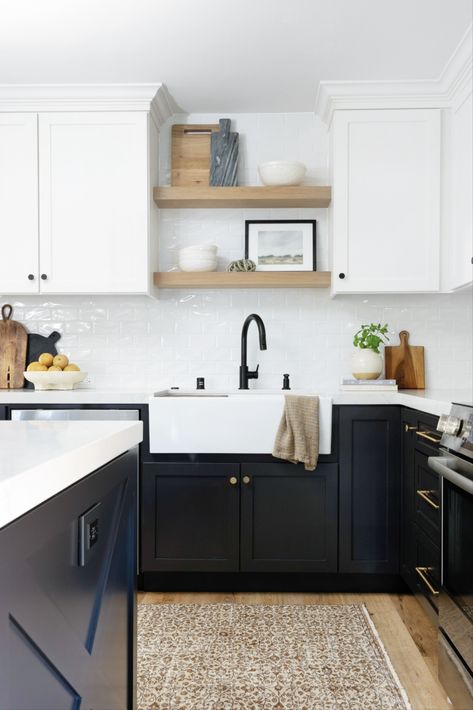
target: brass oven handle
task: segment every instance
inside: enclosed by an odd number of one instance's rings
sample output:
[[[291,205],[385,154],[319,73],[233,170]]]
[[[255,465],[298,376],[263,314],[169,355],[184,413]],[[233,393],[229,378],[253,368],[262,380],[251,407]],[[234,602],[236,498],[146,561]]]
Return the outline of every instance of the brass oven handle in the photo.
[[[436,491],[424,490],[416,490],[417,494],[433,508],[436,510],[439,510],[440,506],[431,498],[429,494],[433,493]]]
[[[416,572],[422,580],[432,594],[435,596],[439,595],[439,591],[435,589],[427,578],[426,573],[430,572],[432,568],[428,567],[415,567]]]
[[[405,424],[404,429],[405,432],[407,433],[411,431],[416,430],[417,428],[416,426],[412,426],[412,425]]]
[[[435,437],[428,433],[423,431],[417,431],[417,436],[418,436],[434,443],[437,444],[440,442],[440,437]]]

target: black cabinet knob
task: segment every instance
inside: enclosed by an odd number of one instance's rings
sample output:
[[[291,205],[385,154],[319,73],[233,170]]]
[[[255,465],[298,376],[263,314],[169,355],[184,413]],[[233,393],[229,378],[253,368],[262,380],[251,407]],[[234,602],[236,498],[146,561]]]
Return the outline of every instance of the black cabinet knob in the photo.
[[[47,280],[48,276],[47,278],[47,274],[43,274],[45,273],[41,274],[41,279],[43,280]]]
[[[34,275],[30,273],[29,275],[28,273],[28,279],[30,280],[34,280]]]
[[[344,279],[345,277],[345,273],[341,272],[340,274],[339,272],[339,277],[340,279]]]

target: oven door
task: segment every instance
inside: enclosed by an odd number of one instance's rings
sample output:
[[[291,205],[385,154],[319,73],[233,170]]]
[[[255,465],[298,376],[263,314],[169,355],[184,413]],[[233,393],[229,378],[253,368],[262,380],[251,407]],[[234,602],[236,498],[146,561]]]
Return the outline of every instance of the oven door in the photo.
[[[439,603],[439,625],[463,660],[469,671],[473,674],[473,465],[456,457],[447,456],[429,459],[429,464],[441,475],[442,485],[442,588]]]

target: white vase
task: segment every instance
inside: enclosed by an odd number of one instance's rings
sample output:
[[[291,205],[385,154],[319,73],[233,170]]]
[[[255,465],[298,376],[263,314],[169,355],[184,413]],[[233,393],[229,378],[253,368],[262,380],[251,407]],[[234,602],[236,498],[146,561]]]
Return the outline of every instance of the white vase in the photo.
[[[377,379],[381,374],[383,367],[383,360],[381,354],[377,353],[370,349],[356,348],[353,353],[351,363],[353,376],[357,379]]]

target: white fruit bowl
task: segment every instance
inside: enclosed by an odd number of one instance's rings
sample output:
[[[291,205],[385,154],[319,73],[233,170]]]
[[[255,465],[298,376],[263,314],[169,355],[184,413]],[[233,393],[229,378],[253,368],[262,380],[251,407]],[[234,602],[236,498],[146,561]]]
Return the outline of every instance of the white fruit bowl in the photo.
[[[306,167],[303,163],[296,161],[269,161],[259,165],[258,170],[261,181],[266,186],[291,186],[301,184],[306,174]]]
[[[206,272],[215,271],[217,268],[217,259],[214,257],[203,258],[191,257],[183,257],[179,259],[179,266],[183,272]]]
[[[210,245],[202,244],[200,245],[193,245],[188,247],[184,247],[179,250],[179,256],[195,256],[200,257],[215,256],[217,252],[217,245]]]
[[[35,390],[72,390],[75,386],[86,378],[88,373],[81,371],[69,371],[65,372],[53,371],[26,371],[23,373],[26,380],[34,384]]]

